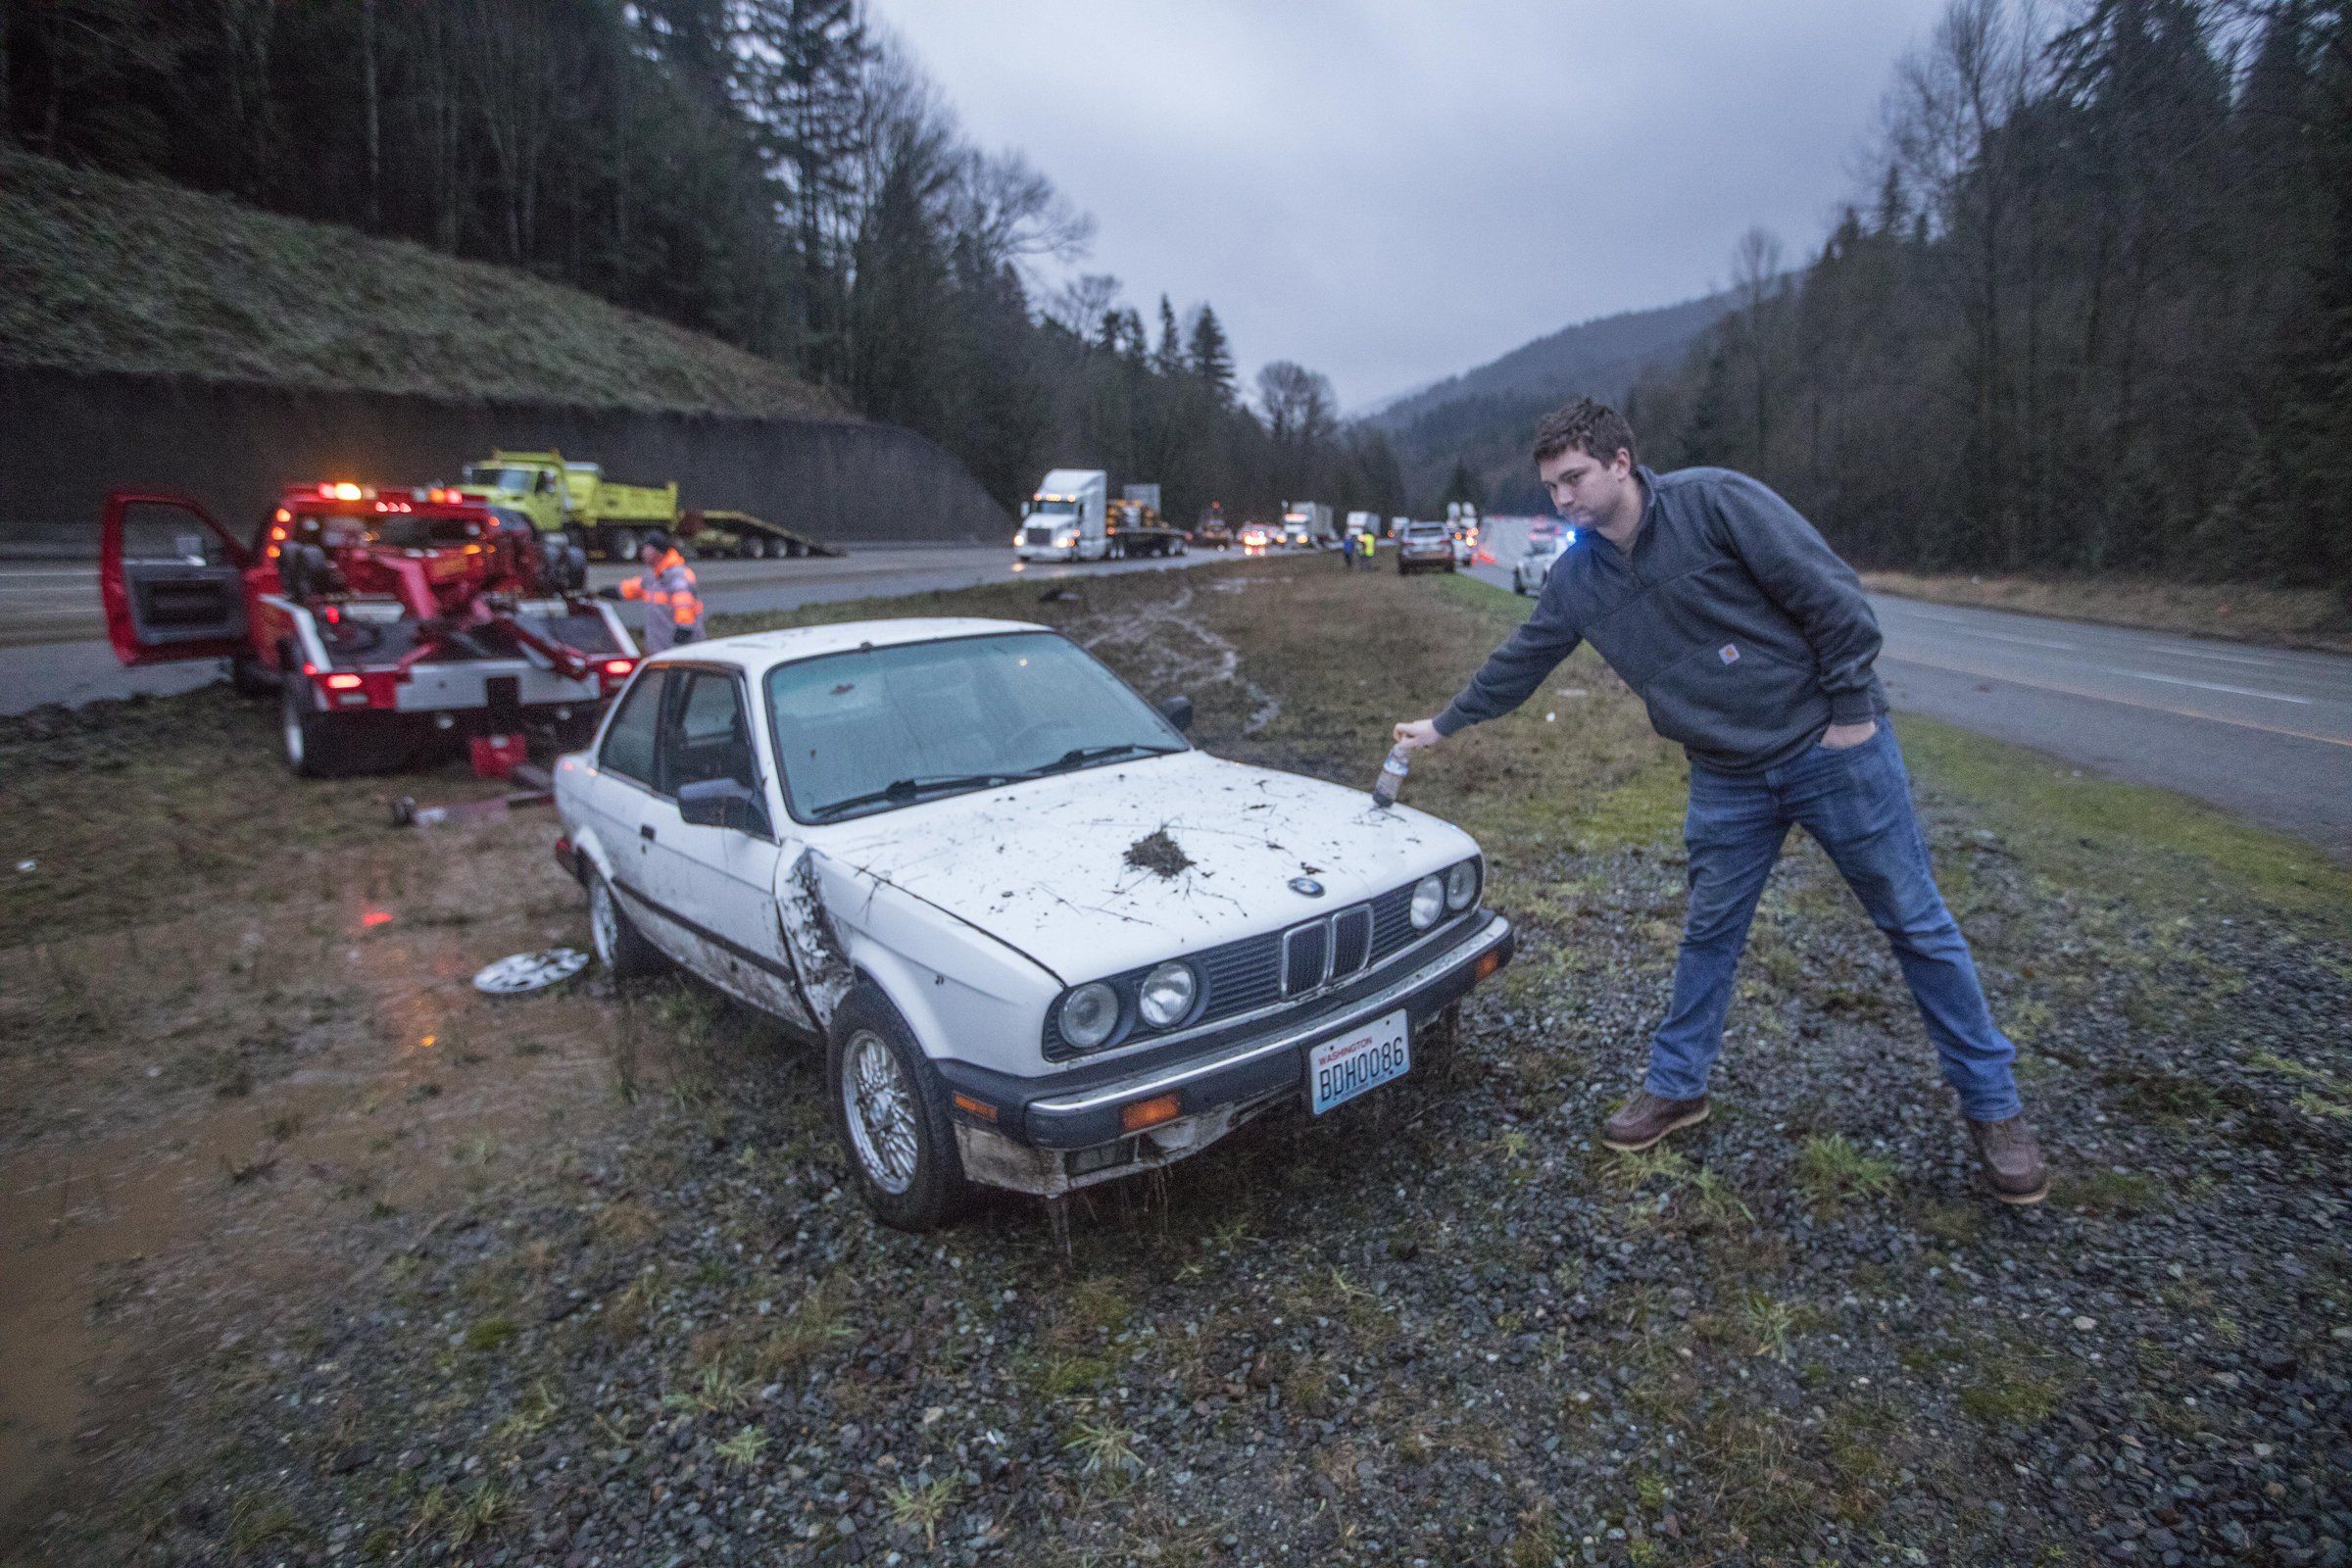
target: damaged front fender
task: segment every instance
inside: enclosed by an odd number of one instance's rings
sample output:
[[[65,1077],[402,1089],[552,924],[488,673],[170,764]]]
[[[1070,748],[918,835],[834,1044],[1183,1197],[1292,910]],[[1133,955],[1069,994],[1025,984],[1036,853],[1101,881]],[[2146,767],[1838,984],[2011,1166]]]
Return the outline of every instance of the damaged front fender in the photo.
[[[779,923],[787,950],[791,955],[806,1004],[820,1029],[830,1029],[831,1019],[858,977],[828,907],[812,851],[804,846],[779,876],[776,892]]]
[[[945,909],[810,846],[790,858],[777,878],[778,916],[810,1011],[826,1029],[851,988],[865,979],[879,988],[906,1020],[926,1055],[955,1055],[1017,1073],[1035,1069],[1042,1014],[1063,982],[1016,949]]]

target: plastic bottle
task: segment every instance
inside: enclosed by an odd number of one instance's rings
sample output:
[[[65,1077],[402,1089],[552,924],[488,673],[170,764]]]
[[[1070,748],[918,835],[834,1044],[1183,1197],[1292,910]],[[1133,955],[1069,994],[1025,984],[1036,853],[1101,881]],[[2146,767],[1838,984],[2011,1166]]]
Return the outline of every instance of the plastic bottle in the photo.
[[[1409,769],[1409,748],[1400,742],[1389,752],[1377,778],[1372,793],[1375,807],[1383,810],[1396,805]]]

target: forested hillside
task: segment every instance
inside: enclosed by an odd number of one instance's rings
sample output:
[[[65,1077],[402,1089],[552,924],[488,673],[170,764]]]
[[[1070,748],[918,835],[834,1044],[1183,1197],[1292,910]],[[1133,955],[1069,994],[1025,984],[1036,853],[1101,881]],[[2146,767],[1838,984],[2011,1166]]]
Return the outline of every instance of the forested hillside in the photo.
[[[1209,306],[1138,308],[1105,276],[1049,290],[1040,267],[1077,261],[1092,227],[1019,153],[982,153],[967,140],[936,86],[848,0],[453,0],[172,3],[169,0],[0,0],[0,141],[80,168],[158,177],[265,208],[537,274],[757,354],[868,416],[910,425],[956,453],[1001,502],[1015,503],[1051,465],[1104,466],[1120,479],[1158,479],[1179,517],[1215,499],[1236,515],[1295,495],[1402,511],[1396,468],[1380,440],[1343,431],[1327,380],[1278,358],[1257,372],[1255,411],[1240,397],[1238,353]]]
[[[1704,337],[1686,365],[1642,383],[1630,411],[1654,464],[1723,463],[1755,472],[1786,492],[1860,561],[1916,569],[2144,571],[2352,587],[2352,6],[2325,0],[2099,0],[2037,13],[2018,0],[1959,0],[1893,85],[1875,199],[1847,213],[1804,270],[1784,281],[1776,243],[1751,235],[1738,260],[1742,306]]]
[[[1695,338],[1734,306],[1730,295],[1712,295],[1694,301],[1584,321],[1525,344],[1498,359],[1386,405],[1365,421],[1389,435],[1411,494],[1493,503],[1511,511],[1541,511],[1544,503],[1532,478],[1527,446],[1542,414],[1580,394],[1619,402],[1643,373],[1680,361]]]

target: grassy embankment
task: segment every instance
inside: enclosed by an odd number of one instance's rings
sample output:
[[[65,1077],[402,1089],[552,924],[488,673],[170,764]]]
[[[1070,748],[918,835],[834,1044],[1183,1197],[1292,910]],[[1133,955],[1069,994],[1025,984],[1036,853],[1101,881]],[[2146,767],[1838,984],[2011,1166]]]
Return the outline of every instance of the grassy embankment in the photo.
[[[0,153],[0,364],[292,387],[423,395],[466,401],[520,402],[782,416],[851,417],[837,403],[770,361],[515,270],[465,261],[336,225],[284,218],[168,183],[91,173],[21,153]]]
[[[2289,1274],[2265,1265],[2308,1241],[2352,1115],[2344,1041],[2269,1009],[2292,987],[2316,1024],[2352,993],[2352,879],[2309,850],[2167,796],[2106,784],[1941,726],[1901,720],[1946,890],[1968,925],[2062,1165],[2059,1194],[2039,1214],[1998,1211],[1974,1191],[1891,963],[1815,852],[1793,852],[1760,911],[1711,1127],[1652,1157],[1612,1159],[1585,1137],[1637,1072],[1680,916],[1682,762],[1586,653],[1522,712],[1424,758],[1407,797],[1480,834],[1523,956],[1473,1004],[1455,1075],[1327,1119],[1264,1122],[1158,1182],[1110,1189],[1082,1205],[1066,1258],[1032,1204],[996,1203],[956,1232],[918,1242],[875,1230],[840,1190],[812,1066],[756,1021],[690,987],[586,987],[493,1007],[463,992],[470,964],[578,926],[540,818],[435,836],[374,826],[375,802],[418,782],[294,787],[275,775],[267,711],[220,694],[0,725],[0,865],[34,857],[0,914],[0,1102],[40,1108],[0,1127],[8,1157],[68,1160],[106,1128],[165,1148],[236,1109],[257,1143],[132,1278],[189,1287],[239,1272],[279,1282],[274,1311],[184,1288],[161,1299],[215,1303],[164,1367],[94,1355],[119,1373],[79,1502],[38,1548],[55,1560],[112,1561],[127,1539],[257,1562],[342,1538],[362,1559],[525,1549],[576,1510],[643,1532],[637,1557],[692,1539],[675,1507],[824,1562],[838,1519],[856,1517],[868,1552],[976,1540],[1017,1561],[1234,1561],[1224,1536],[1326,1562],[1576,1560],[1646,1563],[1918,1549],[1931,1561],[2019,1561],[2080,1542],[2086,1503],[2054,1488],[2063,1462],[2092,1446],[2117,1476],[2159,1449],[2174,1472],[2261,1449],[2213,1484],[2276,1523],[2313,1519],[2325,1457],[2298,1444],[2240,1346],[2340,1372],[2352,1279],[2320,1249]],[[1409,581],[1290,561],[1095,579],[1049,603],[1030,585],[812,609],[760,624],[913,612],[1004,615],[1065,627],[1155,698],[1190,691],[1209,750],[1364,784],[1392,720],[1432,710],[1526,607],[1469,580]],[[92,1283],[96,1320],[132,1343],[163,1308],[110,1272]],[[2181,1407],[2180,1367],[2233,1368]],[[515,1084],[553,1066],[531,1114],[513,1113]],[[320,1415],[287,1434],[289,1400]]]
[[[1877,571],[1861,574],[1871,590],[1935,603],[1986,608],[2277,646],[2352,653],[2352,597],[2320,589],[2283,589],[2252,584],[2180,582],[2130,577],[1935,574]]]

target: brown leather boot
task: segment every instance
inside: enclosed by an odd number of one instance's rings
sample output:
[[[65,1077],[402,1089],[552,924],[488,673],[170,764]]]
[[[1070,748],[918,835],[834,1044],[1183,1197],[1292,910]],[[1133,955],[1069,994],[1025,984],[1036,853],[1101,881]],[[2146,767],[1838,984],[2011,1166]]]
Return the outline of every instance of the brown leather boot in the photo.
[[[2031,1129],[2022,1114],[1997,1121],[1968,1120],[1969,1133],[1994,1197],[2007,1204],[2030,1204],[2043,1200],[2049,1190],[2049,1169]]]
[[[1601,1140],[1609,1149],[1631,1152],[1647,1149],[1676,1130],[1704,1121],[1709,1113],[1708,1100],[1705,1096],[1685,1100],[1665,1100],[1642,1089],[1604,1123]]]

